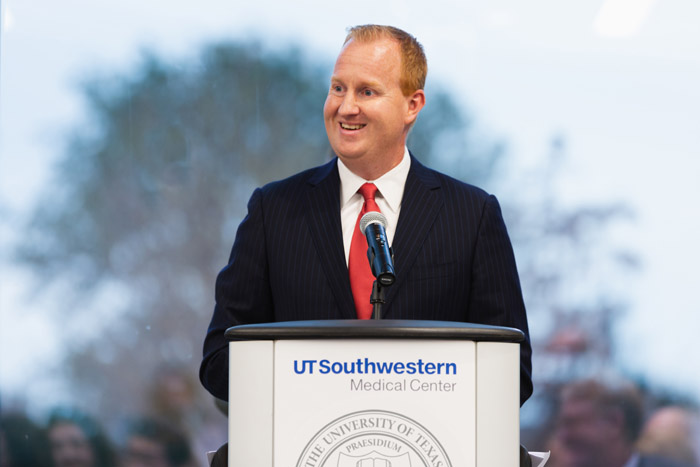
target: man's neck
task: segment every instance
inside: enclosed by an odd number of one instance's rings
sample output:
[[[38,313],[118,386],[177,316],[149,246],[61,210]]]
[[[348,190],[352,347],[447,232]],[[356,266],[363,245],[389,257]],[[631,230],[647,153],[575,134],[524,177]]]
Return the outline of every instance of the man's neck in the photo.
[[[358,160],[342,160],[346,167],[355,174],[365,180],[372,181],[378,179],[393,169],[401,163],[407,150],[404,145],[399,154],[388,157],[380,158],[375,158],[368,161],[366,159]]]
[[[404,165],[410,166],[410,154],[407,148],[404,146],[404,151],[398,159],[387,169],[365,172],[359,171],[355,169],[356,166],[344,159],[338,158],[338,166],[342,168],[346,173],[365,181],[373,182],[381,179],[389,174],[399,170],[399,166]],[[402,184],[406,182],[403,179]]]

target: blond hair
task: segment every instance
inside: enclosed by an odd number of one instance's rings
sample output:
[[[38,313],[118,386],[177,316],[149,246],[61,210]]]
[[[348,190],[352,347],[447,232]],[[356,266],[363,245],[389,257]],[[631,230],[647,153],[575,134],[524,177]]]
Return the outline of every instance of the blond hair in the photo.
[[[404,96],[409,96],[414,92],[424,88],[427,74],[427,60],[422,45],[418,42],[414,36],[396,27],[370,24],[371,25],[361,25],[350,28],[346,37],[344,44],[347,44],[351,40],[355,40],[359,42],[370,42],[386,38],[396,40],[399,45],[401,53],[401,67],[400,86]]]

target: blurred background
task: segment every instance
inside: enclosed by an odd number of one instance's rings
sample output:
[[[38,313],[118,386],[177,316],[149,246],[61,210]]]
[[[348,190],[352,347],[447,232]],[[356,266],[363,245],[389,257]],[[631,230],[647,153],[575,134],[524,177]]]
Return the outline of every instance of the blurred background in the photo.
[[[248,198],[255,187],[326,161],[330,154],[321,115],[331,68],[349,26],[368,23],[391,24],[413,33],[424,46],[429,62],[427,102],[408,145],[422,162],[496,194],[503,206],[520,271],[533,341],[535,394],[521,411],[522,439],[533,450],[547,450],[556,422],[557,393],[564,384],[590,377],[630,381],[644,393],[646,415],[667,404],[695,410],[700,396],[700,365],[698,361],[700,228],[700,4],[692,0],[495,1],[357,1],[344,5],[311,0],[288,2],[164,1],[2,0],[0,47],[0,410],[43,428],[66,409],[94,419],[119,452],[128,452],[135,419],[165,420],[185,437],[194,455],[189,465],[203,465],[203,451],[216,449],[226,438],[226,418],[197,381],[201,345],[213,307],[213,280],[226,261]]]

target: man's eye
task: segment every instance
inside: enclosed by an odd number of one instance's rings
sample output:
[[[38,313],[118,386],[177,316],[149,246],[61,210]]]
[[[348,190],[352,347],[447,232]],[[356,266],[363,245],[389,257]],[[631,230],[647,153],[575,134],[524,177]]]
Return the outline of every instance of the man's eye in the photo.
[[[374,93],[373,91],[369,89],[365,89],[362,93],[363,95],[368,97],[374,95]]]
[[[332,86],[332,91],[336,92],[337,93],[342,92],[342,87],[339,85],[336,85]]]

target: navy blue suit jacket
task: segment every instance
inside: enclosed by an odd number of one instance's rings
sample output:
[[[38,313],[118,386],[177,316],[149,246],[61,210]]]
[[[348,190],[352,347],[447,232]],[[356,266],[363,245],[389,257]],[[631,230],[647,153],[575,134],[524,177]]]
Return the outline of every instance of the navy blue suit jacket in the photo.
[[[329,163],[257,189],[248,203],[248,214],[239,227],[228,264],[220,273],[216,282],[216,305],[204,344],[204,357],[200,370],[201,383],[216,397],[226,400],[228,396],[228,348],[224,333],[227,328],[241,324],[282,321],[356,318],[343,245],[340,215],[340,184],[336,158]],[[456,321],[513,327],[523,330],[528,340],[521,345],[521,377],[520,397],[521,405],[532,393],[531,370],[531,351],[526,314],[513,252],[497,200],[482,190],[425,167],[412,157],[392,246],[396,273],[395,283],[387,289],[382,318]]]

